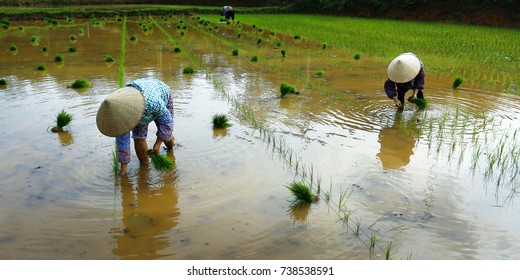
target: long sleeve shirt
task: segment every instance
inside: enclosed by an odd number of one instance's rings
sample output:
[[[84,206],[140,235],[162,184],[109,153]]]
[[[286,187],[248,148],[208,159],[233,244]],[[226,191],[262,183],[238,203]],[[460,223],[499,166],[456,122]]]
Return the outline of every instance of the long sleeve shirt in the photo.
[[[145,129],[147,130],[147,126],[151,121],[156,121],[158,126],[158,135],[163,131],[171,136],[173,125],[173,115],[168,106],[171,96],[171,89],[166,84],[159,80],[152,78],[142,78],[133,81],[125,86],[135,87],[137,89],[144,95],[145,107],[143,115],[139,123],[132,132],[132,138],[141,138],[140,135],[136,135],[136,128]],[[130,163],[131,151],[130,147],[131,137],[130,132],[129,132],[120,136],[116,137],[116,145],[119,162],[124,163]],[[143,134],[146,135],[146,130]]]

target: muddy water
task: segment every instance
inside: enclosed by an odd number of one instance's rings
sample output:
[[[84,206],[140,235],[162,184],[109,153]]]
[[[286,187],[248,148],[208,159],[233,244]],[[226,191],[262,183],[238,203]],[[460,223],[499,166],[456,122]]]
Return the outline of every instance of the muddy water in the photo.
[[[342,50],[321,50],[318,43],[264,35],[262,44],[257,44],[258,33],[244,25],[239,40],[235,29],[220,23],[218,32],[184,18],[190,24],[182,37],[175,27],[176,18],[170,27],[156,18],[169,37],[156,27],[145,35],[134,18],[127,22],[127,36],[137,35],[137,42],[126,41],[124,68],[125,83],[142,76],[156,77],[165,81],[173,90],[175,107],[175,149],[167,155],[175,161],[175,171],[163,173],[141,166],[133,155],[128,177],[114,178],[111,164],[114,139],[100,135],[94,123],[99,103],[118,86],[122,24],[111,21],[95,26],[85,19],[50,27],[39,21],[13,23],[13,27],[0,33],[1,64],[0,77],[8,81],[7,87],[0,88],[1,177],[0,212],[0,259],[383,259],[388,243],[392,243],[391,258],[398,259],[509,259],[520,257],[518,199],[512,191],[516,182],[496,186],[496,176],[487,176],[485,156],[494,154],[492,149],[483,151],[476,167],[471,162],[478,142],[490,146],[514,143],[520,109],[519,98],[471,88],[451,89],[449,80],[428,74],[426,96],[431,106],[426,110],[417,110],[411,103],[398,113],[382,90],[386,61],[365,58],[354,60],[351,52]],[[302,164],[306,167],[306,178],[320,179],[322,200],[307,207],[291,207],[291,196],[285,185],[302,178]],[[282,140],[288,153],[280,153],[242,113],[246,107],[272,136]],[[67,132],[56,134],[49,131],[56,115],[63,108],[75,117]],[[210,117],[217,113],[227,113],[233,126],[225,130],[212,130]],[[301,94],[279,99],[279,84],[284,81],[296,85]],[[78,79],[88,80],[92,86],[84,90],[74,90],[66,86]],[[377,236],[377,248],[370,252],[369,236]],[[186,65],[198,70],[194,75],[181,74]],[[282,58],[276,41],[281,41],[288,57]],[[117,61],[111,65],[104,62],[104,55],[112,55]],[[52,62],[56,53],[64,55],[64,63]],[[39,35],[39,45],[30,44],[32,35]],[[47,71],[34,70],[41,63],[47,64]],[[6,50],[13,44],[18,46],[17,54]],[[316,70],[324,70],[324,77],[313,77]],[[40,52],[43,45],[49,46],[49,54]],[[249,62],[252,55],[259,56],[259,62]],[[70,34],[78,35],[78,41],[69,41]],[[230,55],[233,48],[239,49],[239,56]],[[68,53],[69,46],[75,46],[78,52]],[[458,111],[467,118],[454,119]],[[508,136],[508,141],[498,142],[502,135]],[[340,221],[347,212],[349,223]],[[15,27],[24,24],[23,32]],[[149,135],[156,134],[151,125]]]

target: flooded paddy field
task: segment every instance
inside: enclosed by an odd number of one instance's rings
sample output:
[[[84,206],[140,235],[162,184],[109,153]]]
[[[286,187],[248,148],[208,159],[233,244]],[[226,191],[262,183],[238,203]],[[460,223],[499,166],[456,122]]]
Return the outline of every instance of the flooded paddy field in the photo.
[[[350,50],[322,47],[321,42],[294,38],[292,34],[260,32],[250,22],[231,25],[192,18],[171,16],[116,19],[73,19],[55,24],[43,21],[12,22],[10,28],[0,31],[0,77],[8,83],[0,88],[0,134],[2,139],[0,169],[0,259],[430,259],[516,259],[520,258],[518,176],[520,100],[518,96],[468,87],[451,88],[451,79],[427,73],[425,95],[430,105],[424,111],[407,102],[403,111],[397,111],[383,91],[388,61],[369,57],[354,59]],[[101,101],[123,83],[142,77],[154,77],[162,80],[173,89],[175,148],[166,154],[176,163],[172,172],[159,172],[150,167],[141,167],[134,153],[126,177],[113,176],[112,162],[115,140],[99,133],[94,120]],[[305,182],[321,198],[315,203],[296,206],[291,204],[292,194],[286,187],[294,181]],[[63,109],[75,117],[65,132],[51,133],[57,113]],[[227,114],[232,126],[224,130],[212,129],[211,117],[218,113]],[[299,94],[279,95],[282,81],[296,86]],[[90,87],[76,90],[69,86],[78,79],[89,81]],[[192,67],[197,72],[184,75],[183,68]],[[104,62],[107,54],[115,58],[115,62]],[[54,61],[59,53],[64,61]],[[151,124],[149,136],[156,134]],[[45,63],[46,70],[35,69]]]

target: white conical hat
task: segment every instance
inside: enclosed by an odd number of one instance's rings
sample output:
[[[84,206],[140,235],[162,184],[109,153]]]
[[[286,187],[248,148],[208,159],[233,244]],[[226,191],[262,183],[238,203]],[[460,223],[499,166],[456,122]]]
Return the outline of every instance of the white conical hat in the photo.
[[[419,73],[421,68],[421,62],[417,56],[412,53],[404,53],[392,60],[388,66],[387,71],[388,78],[392,81],[396,83],[405,83],[410,81],[416,77]]]
[[[97,127],[102,134],[112,137],[123,135],[133,129],[138,124],[142,117],[145,109],[145,104],[144,97],[140,91],[133,87],[123,87],[108,95],[99,107],[96,118]]]

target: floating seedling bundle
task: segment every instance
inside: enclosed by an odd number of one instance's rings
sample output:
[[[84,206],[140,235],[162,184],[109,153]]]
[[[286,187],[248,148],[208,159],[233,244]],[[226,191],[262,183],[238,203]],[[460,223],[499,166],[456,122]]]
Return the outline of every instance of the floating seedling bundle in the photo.
[[[57,114],[56,119],[56,126],[51,129],[52,132],[64,132],[63,127],[69,125],[73,118],[73,115],[72,115],[68,113],[63,109]]]
[[[148,150],[147,153],[150,158],[151,158],[152,166],[158,171],[165,171],[172,170],[174,166],[173,161],[166,156],[162,154],[157,153],[152,150]]]
[[[224,114],[214,114],[212,118],[213,128],[216,129],[222,129],[231,126],[231,124],[229,124],[227,116]]]
[[[309,187],[305,184],[301,182],[294,182],[287,186],[287,187],[291,192],[293,194],[294,198],[292,202],[294,205],[303,204],[309,204],[317,201],[318,200],[318,196],[312,193],[312,192]]]
[[[287,94],[292,93],[297,93],[296,88],[294,85],[289,84],[285,82],[282,82],[280,87],[281,97],[285,97]]]

